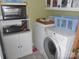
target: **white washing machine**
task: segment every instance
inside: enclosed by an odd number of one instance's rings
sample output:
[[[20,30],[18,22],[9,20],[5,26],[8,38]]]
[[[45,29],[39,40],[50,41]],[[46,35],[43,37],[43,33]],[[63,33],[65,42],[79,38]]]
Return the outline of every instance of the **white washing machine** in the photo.
[[[43,55],[44,55],[46,59],[69,59],[70,58],[71,50],[72,52],[72,47],[75,37],[75,33],[68,31],[63,30],[59,28],[53,27],[48,27],[46,30],[46,34],[47,34],[46,38],[40,42],[40,43],[42,47],[39,48],[42,50],[40,50]]]

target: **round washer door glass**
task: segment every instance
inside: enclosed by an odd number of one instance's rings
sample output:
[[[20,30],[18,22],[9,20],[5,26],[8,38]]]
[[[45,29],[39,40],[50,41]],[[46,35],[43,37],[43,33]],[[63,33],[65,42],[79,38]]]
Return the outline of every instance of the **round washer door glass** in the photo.
[[[57,59],[58,57],[58,53],[57,48],[55,44],[52,39],[51,40],[48,36],[44,41],[44,49],[49,59]]]

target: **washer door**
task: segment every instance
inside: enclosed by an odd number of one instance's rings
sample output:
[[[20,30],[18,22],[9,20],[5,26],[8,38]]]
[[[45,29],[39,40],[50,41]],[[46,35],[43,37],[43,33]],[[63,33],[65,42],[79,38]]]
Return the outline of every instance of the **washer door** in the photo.
[[[54,40],[49,38],[48,36],[44,41],[44,49],[49,59],[60,59],[60,49],[58,45],[59,44],[54,41],[55,39]]]

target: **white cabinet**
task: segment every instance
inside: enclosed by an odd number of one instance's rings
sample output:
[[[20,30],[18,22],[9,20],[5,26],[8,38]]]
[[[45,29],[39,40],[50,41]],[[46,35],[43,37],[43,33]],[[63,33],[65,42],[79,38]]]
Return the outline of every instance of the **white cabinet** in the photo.
[[[47,10],[57,10],[70,11],[79,11],[79,0],[45,0],[45,5]]]
[[[13,34],[4,36],[3,41],[5,49],[5,54],[6,52],[7,59],[15,59],[28,55],[32,53],[32,36],[30,31],[26,32],[25,32]]]

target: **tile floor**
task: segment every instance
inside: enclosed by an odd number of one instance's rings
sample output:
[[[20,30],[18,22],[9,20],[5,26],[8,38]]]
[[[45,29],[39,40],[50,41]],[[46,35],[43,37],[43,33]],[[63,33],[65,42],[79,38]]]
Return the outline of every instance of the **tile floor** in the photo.
[[[21,59],[45,59],[43,55],[38,51],[30,55],[26,56],[22,58],[18,58]]]

